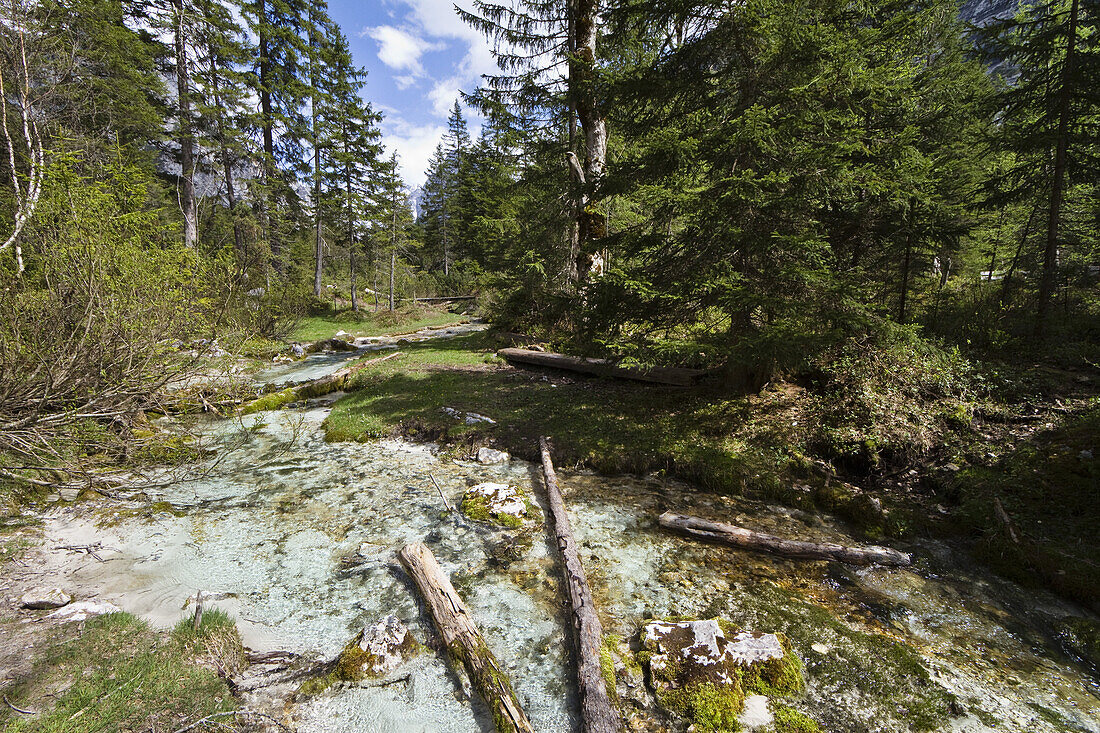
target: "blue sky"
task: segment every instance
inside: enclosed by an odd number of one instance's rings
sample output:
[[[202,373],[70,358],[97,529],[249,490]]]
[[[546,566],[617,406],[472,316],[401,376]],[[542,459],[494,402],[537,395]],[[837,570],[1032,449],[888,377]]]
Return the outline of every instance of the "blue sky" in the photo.
[[[411,187],[422,184],[427,163],[445,128],[447,116],[460,91],[471,91],[478,85],[481,74],[496,72],[488,44],[480,34],[460,20],[454,10],[454,0],[329,0],[330,13],[348,37],[356,63],[369,71],[364,95],[385,117],[382,127],[383,140],[388,152],[396,150],[400,158],[402,176]],[[477,135],[479,119],[471,110],[464,108],[473,136]]]

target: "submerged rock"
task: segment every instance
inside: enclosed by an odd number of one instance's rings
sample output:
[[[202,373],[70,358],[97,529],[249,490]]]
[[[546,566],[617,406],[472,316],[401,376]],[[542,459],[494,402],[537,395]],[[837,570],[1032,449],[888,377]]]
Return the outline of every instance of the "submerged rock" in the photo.
[[[479,463],[486,464],[494,464],[506,462],[510,460],[510,454],[506,452],[486,447],[481,447],[477,453],[477,459]]]
[[[59,588],[36,587],[23,594],[20,600],[23,608],[36,610],[60,608],[70,604],[72,597]]]
[[[462,511],[471,519],[495,523],[507,527],[520,527],[529,517],[529,508],[524,496],[517,489],[506,484],[486,482],[475,485],[468,489],[463,496]]]
[[[689,721],[699,731],[736,730],[745,707],[746,693],[765,693],[769,695],[786,695],[802,691],[803,682],[801,665],[783,638],[773,633],[757,633],[735,629],[727,622],[716,619],[709,620],[655,621],[646,624],[641,633],[642,651],[639,656],[648,665],[650,682],[660,707]]]
[[[342,680],[356,680],[368,677],[379,677],[393,671],[418,651],[419,645],[407,627],[393,614],[372,625],[364,627],[341,653],[336,662],[336,676]]]

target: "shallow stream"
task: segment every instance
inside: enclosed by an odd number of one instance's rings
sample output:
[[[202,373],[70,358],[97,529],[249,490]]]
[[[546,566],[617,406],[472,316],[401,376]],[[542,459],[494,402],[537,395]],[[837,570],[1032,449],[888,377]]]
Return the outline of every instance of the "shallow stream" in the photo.
[[[511,533],[446,513],[432,475],[454,505],[468,486],[485,481],[506,482],[541,496],[538,467],[520,460],[491,466],[439,457],[428,447],[396,442],[325,444],[320,426],[329,408],[319,405],[209,423],[209,439],[223,451],[210,477],[169,487],[152,496],[162,510],[138,517],[124,510],[88,520],[60,512],[46,523],[51,546],[99,541],[111,548],[101,563],[59,550],[52,553],[52,569],[78,597],[99,597],[166,627],[183,617],[185,601],[199,590],[228,595],[215,604],[236,615],[247,645],[259,650],[287,649],[326,659],[335,655],[359,628],[394,612],[423,642],[435,634],[394,554],[406,542],[426,541],[471,608],[491,648],[511,675],[520,698],[538,732],[580,730],[556,565],[544,527],[521,558],[509,563],[496,548]],[[854,568],[821,562],[792,561],[696,543],[660,530],[655,519],[665,509],[701,514],[792,537],[856,543],[828,520],[785,508],[696,492],[689,486],[659,478],[606,477],[560,471],[569,511],[607,632],[630,638],[647,617],[720,615],[753,630],[785,632],[806,666],[807,696],[793,703],[831,731],[903,731],[921,729],[972,731],[1100,731],[1100,684],[1043,634],[1050,620],[1085,613],[1041,592],[1025,590],[970,566],[948,546],[931,541],[906,547],[919,559],[911,569]],[[409,684],[329,691],[298,705],[302,731],[489,731],[492,726],[477,705],[464,700],[440,653],[430,649],[409,663]],[[280,382],[316,378],[360,354],[321,355],[268,371],[262,378]],[[366,563],[349,570],[340,561],[365,545]]]

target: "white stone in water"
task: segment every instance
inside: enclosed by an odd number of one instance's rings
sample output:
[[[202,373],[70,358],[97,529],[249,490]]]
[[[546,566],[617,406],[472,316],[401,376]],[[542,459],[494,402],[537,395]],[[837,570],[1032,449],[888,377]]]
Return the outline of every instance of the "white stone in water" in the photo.
[[[371,659],[364,671],[373,676],[388,674],[402,664],[413,643],[408,628],[392,613],[382,620],[370,626],[364,627],[362,636],[358,645],[360,649],[370,655]]]
[[[526,517],[527,509],[522,497],[516,489],[506,484],[489,482],[485,482],[476,485],[467,490],[466,496],[485,498],[490,513],[507,515],[520,519]]]
[[[106,601],[81,601],[69,605],[48,615],[47,618],[59,618],[70,621],[82,621],[90,617],[122,612],[122,609]]]
[[[59,588],[36,587],[23,594],[20,600],[23,608],[39,610],[61,608],[71,602],[71,597]]]
[[[503,463],[509,461],[510,457],[509,453],[486,447],[483,447],[478,450],[477,457],[478,462],[485,464],[490,464]]]
[[[774,718],[768,707],[768,698],[763,695],[750,695],[745,698],[743,711],[738,718],[739,723],[746,728],[754,728],[766,726],[772,723]]]

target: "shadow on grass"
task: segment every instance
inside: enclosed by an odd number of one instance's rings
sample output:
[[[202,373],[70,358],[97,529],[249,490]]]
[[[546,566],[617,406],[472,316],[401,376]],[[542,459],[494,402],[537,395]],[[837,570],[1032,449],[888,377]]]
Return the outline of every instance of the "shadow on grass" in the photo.
[[[980,557],[1004,574],[1024,584],[1045,584],[1060,594],[1100,611],[1100,481],[1100,406],[1055,429],[1041,433],[991,467],[974,467],[963,471],[954,484],[964,515],[972,528],[983,533],[979,548]],[[995,498],[1002,502],[1018,539],[1013,541],[1003,521],[997,517],[994,507]]]
[[[539,435],[553,436],[555,460],[563,466],[589,467],[604,473],[640,473],[664,469],[714,490],[738,490],[761,471],[764,452],[731,438],[731,423],[741,411],[736,401],[715,405],[713,394],[592,379],[561,379],[559,373],[541,380],[530,372],[514,370],[447,370],[434,364],[417,371],[404,371],[366,376],[360,389],[338,402],[325,424],[329,440],[361,440],[397,434],[469,445],[491,441],[520,457],[537,460]],[[415,359],[417,350],[469,352],[484,335],[478,334],[446,342],[409,346],[409,356]],[[497,422],[468,425],[442,411],[444,407],[486,415]]]

